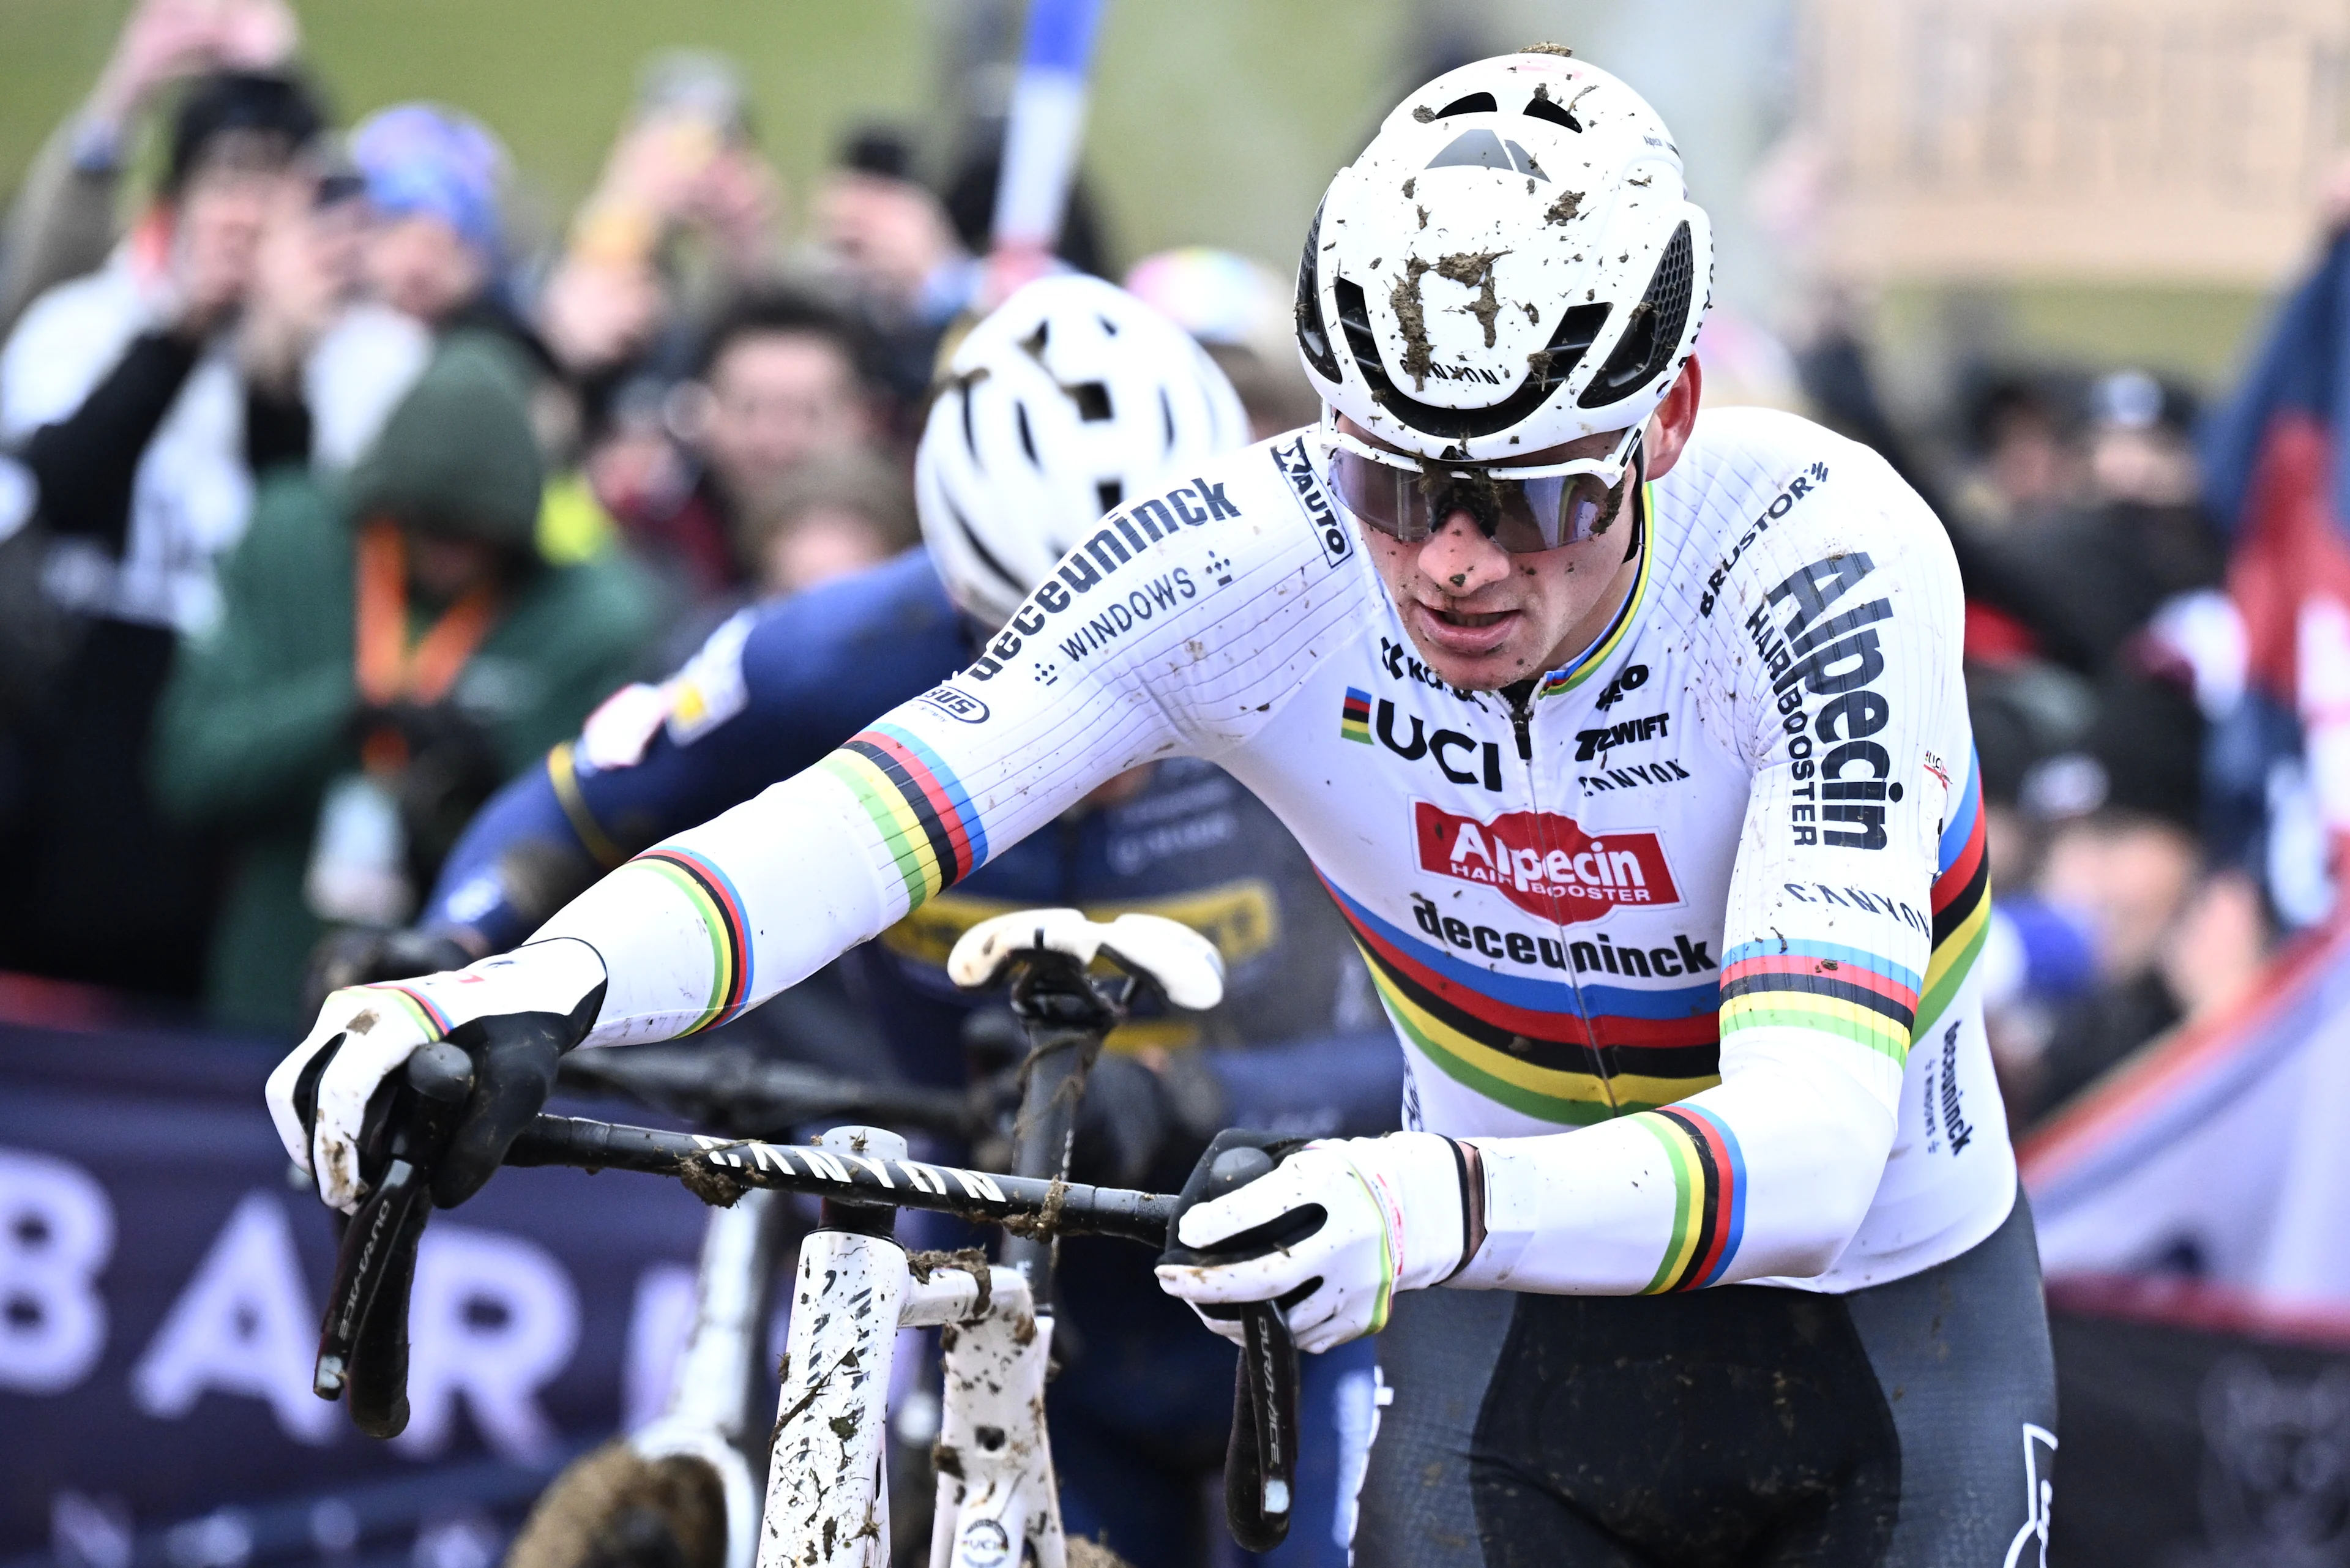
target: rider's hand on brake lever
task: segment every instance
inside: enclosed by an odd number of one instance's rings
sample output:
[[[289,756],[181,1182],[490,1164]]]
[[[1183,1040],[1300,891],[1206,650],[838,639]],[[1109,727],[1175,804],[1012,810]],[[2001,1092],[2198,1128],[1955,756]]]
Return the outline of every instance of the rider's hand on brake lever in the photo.
[[[1228,1309],[1240,1303],[1277,1301],[1301,1350],[1319,1352],[1384,1327],[1394,1291],[1421,1288],[1451,1276],[1462,1262],[1468,1215],[1463,1200],[1463,1161],[1451,1140],[1427,1133],[1398,1133],[1378,1137],[1323,1141],[1290,1154],[1270,1171],[1225,1196],[1198,1204],[1181,1216],[1175,1236],[1191,1258],[1168,1257],[1156,1269],[1162,1290],[1191,1303],[1210,1329],[1239,1345],[1243,1325]]]
[[[446,1037],[474,1057],[475,1083],[451,1149],[434,1183],[435,1199],[445,1207],[471,1195],[493,1173],[506,1147],[544,1102],[559,1056],[592,1027],[603,996],[606,977],[600,958],[584,942],[556,939],[453,971],[330,994],[308,1036],[272,1072],[265,1092],[273,1119],[290,1157],[315,1178],[322,1200],[348,1213],[365,1194],[358,1151],[368,1109],[381,1085],[421,1046]]]

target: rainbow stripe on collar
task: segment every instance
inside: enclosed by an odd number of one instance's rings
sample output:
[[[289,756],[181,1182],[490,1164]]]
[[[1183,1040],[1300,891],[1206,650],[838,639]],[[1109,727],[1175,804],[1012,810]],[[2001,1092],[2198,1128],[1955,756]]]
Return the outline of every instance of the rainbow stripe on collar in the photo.
[[[1639,488],[1643,535],[1640,566],[1636,583],[1607,629],[1583,652],[1566,665],[1544,676],[1535,693],[1537,700],[1573,691],[1603,667],[1623,643],[1645,600],[1657,555],[1655,484],[1651,481]]]

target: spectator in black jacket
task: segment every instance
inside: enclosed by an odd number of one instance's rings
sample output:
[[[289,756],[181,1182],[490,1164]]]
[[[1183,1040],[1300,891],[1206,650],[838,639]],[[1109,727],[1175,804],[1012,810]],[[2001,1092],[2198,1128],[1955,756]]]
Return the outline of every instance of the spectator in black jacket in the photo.
[[[16,718],[21,784],[0,836],[0,965],[68,978],[191,992],[196,982],[211,897],[198,847],[159,823],[144,792],[147,731],[177,635],[202,628],[217,609],[212,564],[244,531],[256,472],[276,464],[356,455],[425,356],[423,329],[389,311],[349,311],[360,232],[356,214],[318,206],[318,176],[304,157],[325,120],[308,90],[285,75],[225,72],[193,83],[176,113],[162,192],[100,270],[48,290],[26,312],[0,352],[0,444],[32,477],[38,559],[19,560],[39,577],[47,605],[77,627],[65,662],[40,674],[41,709]]]

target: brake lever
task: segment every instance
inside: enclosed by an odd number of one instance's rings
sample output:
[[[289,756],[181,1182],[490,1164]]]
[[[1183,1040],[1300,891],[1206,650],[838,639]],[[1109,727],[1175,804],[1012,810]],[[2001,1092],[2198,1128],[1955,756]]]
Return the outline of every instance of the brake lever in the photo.
[[[453,1137],[473,1084],[473,1064],[463,1050],[443,1041],[419,1049],[390,1087],[385,1167],[341,1236],[314,1374],[314,1392],[331,1402],[348,1391],[353,1423],[369,1436],[396,1437],[407,1426],[408,1309],[416,1254],[432,1204],[429,1188],[434,1169]]]
[[[1295,1342],[1277,1304],[1259,1302],[1241,1308],[1245,1340],[1236,1369],[1234,1414],[1225,1470],[1225,1501],[1228,1526],[1236,1542],[1250,1552],[1267,1552],[1284,1543],[1291,1524],[1296,1458],[1299,1369]]]
[[[1297,1452],[1299,1375],[1296,1346],[1278,1302],[1243,1303],[1234,1310],[1243,1327],[1243,1344],[1236,1367],[1234,1411],[1225,1469],[1225,1502],[1228,1526],[1237,1544],[1249,1552],[1268,1552],[1284,1542],[1292,1522]],[[1267,1173],[1301,1141],[1239,1129],[1220,1132],[1187,1182],[1170,1228],[1164,1262],[1211,1262],[1260,1252],[1296,1238],[1287,1234],[1265,1234],[1263,1227],[1213,1251],[1185,1248],[1178,1238],[1181,1216],[1195,1205],[1228,1195]]]

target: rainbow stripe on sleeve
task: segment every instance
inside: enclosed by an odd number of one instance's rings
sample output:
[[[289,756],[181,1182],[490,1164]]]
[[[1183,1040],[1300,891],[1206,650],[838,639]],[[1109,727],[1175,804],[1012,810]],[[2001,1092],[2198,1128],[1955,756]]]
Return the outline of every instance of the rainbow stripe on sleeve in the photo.
[[[1739,1142],[1728,1124],[1696,1104],[1682,1103],[1635,1116],[1661,1144],[1675,1180],[1675,1211],[1669,1239],[1657,1271],[1642,1293],[1692,1290],[1717,1283],[1729,1267],[1742,1240],[1747,1176]]]
[[[905,884],[910,911],[977,868],[988,857],[987,838],[978,815],[956,774],[929,745],[900,726],[880,722],[851,738],[818,765],[849,788],[878,827]]]
[[[1968,781],[1939,841],[1939,871],[1931,889],[1932,944],[1914,1033],[1920,1037],[1939,1021],[1972,968],[1986,938],[1991,905],[1978,760],[1970,753]]]
[[[1349,687],[1347,691],[1342,708],[1341,735],[1344,740],[1367,744],[1371,743],[1372,736],[1370,726],[1371,701],[1369,694],[1359,689]]]
[[[1725,954],[1721,989],[1721,1030],[1725,1040],[1741,1029],[1774,1025],[1808,1028],[1851,1039],[1904,1064],[1912,1035],[1919,988],[1917,973],[1887,959],[1838,943],[1780,938],[1741,944]]]
[[[712,976],[710,995],[700,1019],[681,1033],[697,1033],[729,1021],[743,1012],[752,992],[753,953],[743,901],[730,878],[714,863],[693,852],[669,845],[649,850],[628,864],[663,877],[685,895],[701,919],[712,946]]]

